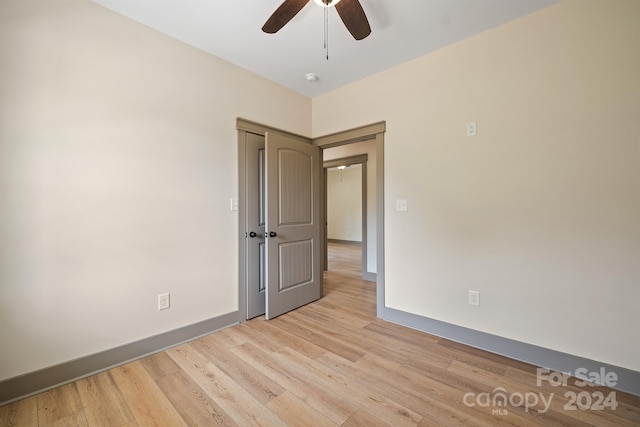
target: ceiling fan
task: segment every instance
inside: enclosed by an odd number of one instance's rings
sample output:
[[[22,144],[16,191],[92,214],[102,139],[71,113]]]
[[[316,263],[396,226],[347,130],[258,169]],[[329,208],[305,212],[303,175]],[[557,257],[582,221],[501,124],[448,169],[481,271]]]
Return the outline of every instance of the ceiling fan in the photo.
[[[359,0],[313,0],[322,6],[327,7],[334,6],[347,29],[356,40],[361,40],[367,37],[371,33],[371,29],[367,18]],[[263,32],[272,34],[277,32],[289,22],[310,0],[285,0],[269,18],[262,28]]]

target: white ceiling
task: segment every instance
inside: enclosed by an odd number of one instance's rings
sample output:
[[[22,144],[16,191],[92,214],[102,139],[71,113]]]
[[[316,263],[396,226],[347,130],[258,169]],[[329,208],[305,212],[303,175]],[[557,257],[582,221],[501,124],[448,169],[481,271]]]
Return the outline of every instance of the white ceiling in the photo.
[[[98,4],[305,95],[312,98],[438,49],[558,2],[560,0],[360,0],[372,29],[372,34],[364,40],[355,41],[347,31],[334,8],[329,9],[329,60],[326,59],[324,47],[324,9],[311,1],[277,34],[265,34],[260,29],[282,0],[91,0]],[[306,73],[316,73],[320,79],[312,83],[305,81]]]

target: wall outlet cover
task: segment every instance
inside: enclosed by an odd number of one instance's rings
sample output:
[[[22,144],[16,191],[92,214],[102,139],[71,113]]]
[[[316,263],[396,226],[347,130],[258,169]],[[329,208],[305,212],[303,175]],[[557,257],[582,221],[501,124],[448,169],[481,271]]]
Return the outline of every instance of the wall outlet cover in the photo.
[[[158,310],[162,310],[169,309],[170,307],[170,293],[166,293],[162,294],[158,294]]]

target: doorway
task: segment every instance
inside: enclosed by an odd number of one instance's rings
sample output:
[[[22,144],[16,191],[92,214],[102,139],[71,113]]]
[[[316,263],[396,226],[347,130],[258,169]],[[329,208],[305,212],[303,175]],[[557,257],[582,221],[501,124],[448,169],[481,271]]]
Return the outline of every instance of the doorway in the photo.
[[[362,256],[362,279],[369,281],[376,282],[377,260],[377,221],[378,223],[376,176],[376,140],[368,140],[323,150],[323,158],[325,168],[338,165],[339,167],[346,166],[347,175],[353,174],[350,169],[356,166],[361,166],[361,176],[362,187],[359,193],[362,216],[361,222],[362,226],[362,244],[361,248]],[[333,238],[329,232],[329,228],[333,225],[326,223],[327,239]],[[325,200],[331,197],[329,190],[325,190]],[[327,212],[326,219],[330,221],[330,212]],[[326,261],[328,254],[326,250],[323,255]],[[356,203],[355,199],[349,203]],[[352,194],[356,194],[355,189]]]
[[[248,288],[259,286],[259,284],[247,282],[249,278],[248,271],[250,263],[248,259],[248,241],[251,237],[247,221],[246,197],[248,185],[254,185],[247,182],[246,143],[247,132],[258,135],[266,135],[270,132],[277,134],[283,134],[297,140],[320,148],[320,162],[317,166],[318,170],[322,169],[322,150],[348,145],[369,140],[374,140],[376,157],[378,163],[374,177],[376,225],[373,232],[375,236],[376,295],[377,295],[376,307],[377,317],[383,317],[384,311],[384,201],[383,196],[384,170],[383,166],[384,144],[383,137],[386,125],[382,122],[310,140],[259,124],[241,119],[237,119],[238,141],[238,202],[239,210],[238,214],[239,260],[239,290],[238,294],[239,302],[239,321],[243,322],[248,319],[248,307],[247,302]],[[320,216],[314,220],[315,225],[323,227],[320,233],[320,246],[317,251],[311,249],[306,252],[320,255],[322,248],[326,248],[325,201],[321,196],[325,190],[324,180],[320,180],[320,192],[315,195],[312,204],[320,209]],[[263,275],[263,287],[269,289],[269,284],[277,279],[271,279],[270,275]],[[322,295],[322,283],[321,278],[324,265],[319,269],[320,277],[320,295]],[[298,254],[299,251],[291,249],[291,255]],[[297,269],[292,268],[291,271],[297,274]],[[313,270],[313,276],[319,271]],[[270,230],[265,230],[267,236]],[[297,260],[295,265],[301,265]],[[290,286],[294,290],[297,286]],[[269,195],[264,196],[270,200]],[[266,243],[270,242],[267,237]]]
[[[327,244],[323,249],[323,253],[325,272],[328,268],[328,258],[329,254],[330,242],[358,244],[361,248],[361,278],[368,281],[376,282],[375,265],[375,193],[372,200],[369,204],[369,189],[375,190],[375,186],[370,185],[368,166],[369,155],[366,150],[372,150],[376,145],[366,142],[344,146],[349,150],[344,150],[339,147],[323,150],[325,193],[325,240]],[[347,157],[340,157],[343,153],[359,152],[359,154]],[[369,253],[373,253],[373,262],[368,262]],[[373,166],[375,172],[375,155],[373,155]],[[369,233],[373,236],[371,240]],[[373,218],[368,217],[373,214]]]

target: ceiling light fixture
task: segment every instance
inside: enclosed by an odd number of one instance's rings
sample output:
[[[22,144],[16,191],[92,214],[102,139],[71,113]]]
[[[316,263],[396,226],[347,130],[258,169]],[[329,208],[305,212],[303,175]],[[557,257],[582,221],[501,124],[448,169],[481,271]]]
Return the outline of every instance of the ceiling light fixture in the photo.
[[[339,4],[340,0],[314,0],[316,4],[317,4],[323,7],[330,7],[335,6],[338,2]]]

